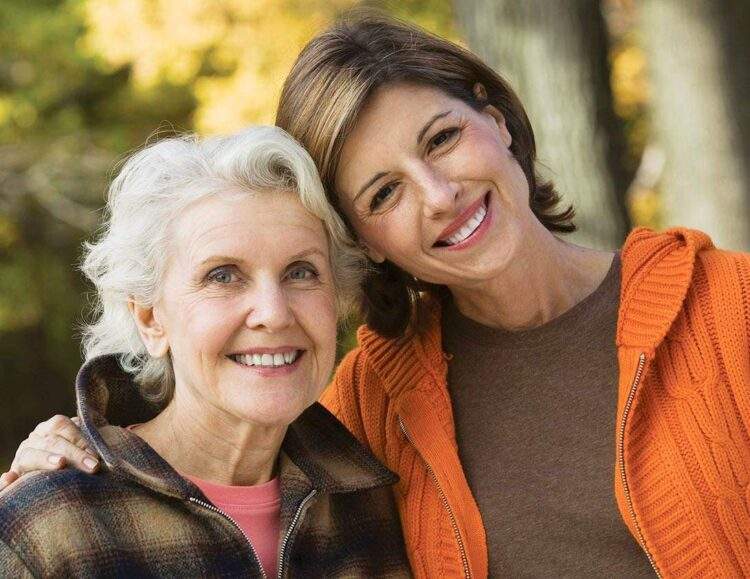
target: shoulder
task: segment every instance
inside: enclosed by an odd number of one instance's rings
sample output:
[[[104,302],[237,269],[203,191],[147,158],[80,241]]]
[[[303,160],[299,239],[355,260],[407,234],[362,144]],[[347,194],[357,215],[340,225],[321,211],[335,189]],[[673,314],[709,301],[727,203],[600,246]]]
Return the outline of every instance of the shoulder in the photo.
[[[5,512],[17,505],[32,505],[37,502],[52,500],[56,501],[67,500],[69,495],[75,495],[89,487],[100,488],[111,484],[111,475],[107,473],[97,474],[91,474],[80,471],[74,468],[66,468],[61,470],[45,471],[37,472],[22,476],[20,480],[0,493],[0,511]]]
[[[81,529],[82,512],[85,504],[86,488],[92,484],[99,486],[94,480],[98,477],[70,469],[37,473],[25,476],[0,495],[0,543],[2,543],[0,568],[27,568],[35,573],[45,568],[47,562],[56,557],[65,558],[70,549],[63,547],[76,537],[86,536],[85,529]]]
[[[22,476],[21,479],[0,494],[0,512],[6,516],[18,508],[26,509],[30,506],[45,505],[49,503],[70,503],[82,494],[99,491],[113,486],[112,475],[107,472],[96,474],[85,473],[74,468],[66,468],[61,470],[37,472]]]
[[[420,377],[430,371],[429,365],[425,362],[418,338],[414,337],[397,340],[382,337],[365,326],[358,329],[358,346],[348,353],[339,364],[332,382],[321,397],[321,402],[361,441],[367,444],[377,453],[380,444],[384,439],[383,429],[391,406],[407,388],[412,388],[420,381]]]
[[[0,495],[0,540],[10,545],[20,544],[40,545],[64,528],[67,534],[74,533],[82,520],[81,513],[90,508],[91,504],[103,505],[103,497],[112,497],[112,491],[120,485],[110,473],[89,474],[71,468],[62,470],[36,473],[24,476],[15,484]]]
[[[348,352],[338,365],[332,381],[320,397],[320,402],[346,426],[361,442],[368,443],[367,430],[363,416],[367,414],[366,405],[373,404],[373,398],[379,398],[381,402],[385,399],[385,392],[381,384],[368,361],[368,352],[361,345]]]
[[[736,327],[738,331],[745,327],[750,329],[750,254],[712,248],[698,254],[694,273],[688,298],[689,302],[698,306],[704,317],[710,318],[725,327]]]
[[[337,390],[364,389],[378,388],[390,395],[396,395],[401,389],[405,376],[429,371],[443,359],[440,343],[439,318],[426,331],[397,339],[385,338],[364,325],[357,330],[357,346],[344,357],[337,368],[332,386]]]

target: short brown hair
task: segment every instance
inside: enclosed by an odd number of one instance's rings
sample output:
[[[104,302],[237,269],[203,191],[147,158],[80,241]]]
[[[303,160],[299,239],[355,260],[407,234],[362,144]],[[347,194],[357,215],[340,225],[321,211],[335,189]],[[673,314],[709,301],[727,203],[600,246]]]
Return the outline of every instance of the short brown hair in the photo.
[[[572,207],[558,209],[560,197],[551,182],[542,180],[536,172],[536,149],[533,131],[521,102],[506,81],[470,51],[412,25],[377,15],[367,14],[344,19],[310,41],[300,54],[284,84],[275,121],[305,146],[315,161],[330,201],[343,217],[335,187],[335,177],[342,148],[367,100],[378,88],[392,83],[405,82],[435,87],[479,110],[488,104],[494,105],[503,115],[512,138],[511,151],[524,171],[529,184],[531,209],[548,230],[558,232],[575,231]],[[368,325],[382,335],[392,338],[403,336],[408,330],[418,328],[424,312],[423,292],[440,293],[440,288],[420,281],[387,260],[382,264],[373,264],[372,271],[364,282],[362,312]],[[487,100],[478,100],[473,93],[477,82],[485,87]]]

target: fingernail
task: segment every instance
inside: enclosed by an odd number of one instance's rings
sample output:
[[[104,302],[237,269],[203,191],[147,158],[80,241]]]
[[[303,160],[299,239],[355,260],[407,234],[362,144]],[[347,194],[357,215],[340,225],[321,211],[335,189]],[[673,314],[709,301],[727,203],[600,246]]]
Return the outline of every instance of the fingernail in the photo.
[[[97,467],[98,463],[95,459],[88,457],[83,460],[83,464],[90,470],[94,470]]]
[[[57,466],[61,464],[62,460],[63,457],[59,455],[51,455],[48,457],[48,461],[52,464]]]

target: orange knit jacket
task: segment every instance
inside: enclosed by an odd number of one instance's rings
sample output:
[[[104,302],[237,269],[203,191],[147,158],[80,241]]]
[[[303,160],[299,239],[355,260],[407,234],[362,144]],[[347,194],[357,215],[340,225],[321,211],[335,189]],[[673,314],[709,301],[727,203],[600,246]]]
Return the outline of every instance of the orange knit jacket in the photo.
[[[622,250],[621,300],[616,337],[619,366],[619,390],[616,428],[611,441],[616,457],[613,489],[624,522],[644,550],[659,576],[750,576],[750,255],[716,250],[704,233],[678,228],[659,235],[640,228],[631,233]],[[395,491],[412,568],[417,577],[485,577],[487,573],[487,546],[481,516],[460,465],[447,382],[447,363],[441,348],[440,313],[437,307],[425,333],[401,342],[384,339],[363,326],[358,333],[359,345],[342,362],[322,402],[391,469],[401,475]]]

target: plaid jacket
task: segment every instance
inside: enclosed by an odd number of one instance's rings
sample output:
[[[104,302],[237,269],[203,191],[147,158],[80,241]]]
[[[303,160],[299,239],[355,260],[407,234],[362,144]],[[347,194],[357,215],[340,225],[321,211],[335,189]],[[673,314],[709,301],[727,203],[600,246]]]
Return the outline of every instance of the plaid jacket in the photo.
[[[76,387],[78,410],[86,437],[102,457],[103,471],[95,476],[71,469],[29,475],[0,496],[0,577],[264,577],[251,545],[240,529],[205,497],[197,487],[174,471],[152,448],[130,431],[107,423],[104,417],[112,411],[121,424],[143,421],[156,413],[137,397],[137,391],[112,356],[89,361],[78,375]],[[279,577],[402,577],[410,575],[398,516],[390,487],[398,478],[374,458],[326,409],[316,403],[291,425],[283,444],[280,460],[281,494],[281,534],[279,544]]]

